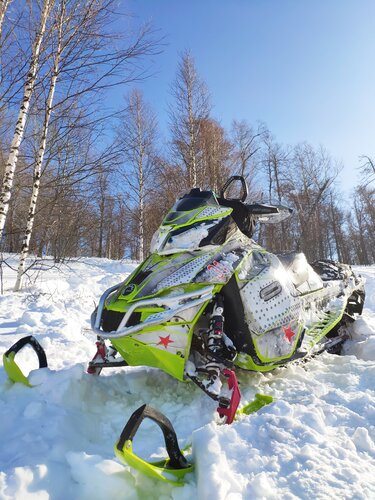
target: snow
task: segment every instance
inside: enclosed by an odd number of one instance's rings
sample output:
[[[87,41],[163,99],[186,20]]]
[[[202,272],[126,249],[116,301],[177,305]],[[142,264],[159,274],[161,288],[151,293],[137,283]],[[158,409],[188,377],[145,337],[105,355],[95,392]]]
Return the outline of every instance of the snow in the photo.
[[[365,312],[352,326],[352,339],[347,342],[342,356],[326,354],[266,374],[238,372],[244,402],[251,401],[257,392],[273,396],[275,401],[250,416],[242,415],[230,426],[218,424],[214,403],[191,383],[182,383],[157,370],[139,367],[107,370],[98,378],[85,373],[87,361],[93,357],[95,337],[89,331],[89,317],[102,292],[117,282],[122,281],[134,267],[134,263],[109,261],[104,259],[82,259],[56,267],[47,262],[35,272],[36,281],[21,292],[11,293],[16,273],[6,267],[4,277],[4,294],[0,296],[0,349],[3,353],[22,336],[34,334],[46,350],[50,368],[32,371],[29,378],[33,388],[10,382],[0,366],[0,498],[5,500],[58,499],[156,498],[161,499],[282,499],[375,498],[375,266],[358,268],[367,279]],[[158,482],[118,462],[114,454],[113,447],[131,413],[144,403],[150,404],[166,415],[174,425],[181,447],[193,442],[192,459],[195,463],[195,473],[187,476],[183,488]],[[154,423],[145,420],[134,439],[134,449],[142,458],[164,454],[162,435]],[[37,366],[35,354],[27,347],[16,358],[25,373]],[[16,267],[16,258],[7,256],[12,266]]]

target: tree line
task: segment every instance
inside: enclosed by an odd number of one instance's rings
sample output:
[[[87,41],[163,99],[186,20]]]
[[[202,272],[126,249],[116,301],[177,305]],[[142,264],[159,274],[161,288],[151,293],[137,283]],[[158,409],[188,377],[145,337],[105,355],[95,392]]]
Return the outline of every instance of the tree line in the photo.
[[[171,82],[168,106],[169,120],[167,138],[161,135],[156,114],[140,90],[150,59],[162,50],[163,40],[150,25],[136,26],[124,13],[117,12],[117,0],[40,0],[15,2],[4,0],[0,7],[0,146],[2,183],[0,197],[0,235],[2,252],[21,253],[16,289],[20,288],[27,269],[26,258],[30,253],[38,256],[52,255],[56,262],[75,256],[94,256],[118,259],[129,257],[142,260],[148,251],[153,233],[178,196],[193,187],[210,188],[217,192],[230,174],[242,174],[250,186],[249,201],[275,202],[289,205],[294,211],[292,218],[277,225],[259,227],[255,239],[274,252],[304,251],[310,261],[322,258],[338,259],[353,264],[375,263],[374,161],[368,156],[362,156],[362,181],[348,200],[340,193],[338,180],[342,166],[323,148],[304,143],[291,146],[279,143],[265,124],[235,119],[227,131],[214,116],[213,105],[207,86],[197,71],[193,56],[188,50],[178,57],[175,80]],[[116,107],[104,108],[107,96],[117,88],[128,92]]]

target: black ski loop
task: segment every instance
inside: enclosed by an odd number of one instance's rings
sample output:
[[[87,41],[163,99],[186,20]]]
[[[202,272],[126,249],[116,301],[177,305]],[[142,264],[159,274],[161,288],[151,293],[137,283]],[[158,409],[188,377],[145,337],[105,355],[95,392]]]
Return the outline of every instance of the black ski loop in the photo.
[[[185,458],[178,445],[177,437],[172,424],[166,416],[154,408],[146,404],[145,404],[140,407],[132,414],[124,428],[117,444],[117,450],[122,451],[127,440],[132,441],[140,425],[145,418],[148,418],[155,422],[160,428],[162,430],[168,455],[170,459],[168,466],[171,468],[178,469],[184,469],[192,466]]]
[[[47,358],[45,352],[43,348],[34,336],[26,336],[17,341],[17,342],[6,351],[5,356],[8,357],[12,353],[17,354],[21,349],[27,345],[31,346],[38,357],[39,364],[39,368],[44,368],[48,367]]]

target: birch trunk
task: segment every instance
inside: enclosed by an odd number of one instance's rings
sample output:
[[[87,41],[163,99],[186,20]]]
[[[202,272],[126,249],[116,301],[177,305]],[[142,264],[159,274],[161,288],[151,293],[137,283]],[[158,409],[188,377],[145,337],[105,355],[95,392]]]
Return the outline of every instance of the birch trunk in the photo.
[[[32,52],[31,60],[24,89],[24,93],[17,121],[8,159],[6,165],[1,189],[0,200],[0,243],[3,235],[6,218],[8,211],[15,170],[16,169],[20,145],[23,137],[31,99],[34,90],[39,62],[41,47],[51,6],[54,0],[44,0],[43,9],[41,16],[40,25],[35,37]]]
[[[56,85],[57,81],[62,50],[62,33],[65,8],[65,0],[63,0],[59,19],[58,32],[58,41],[54,63],[46,105],[42,134],[38,151],[37,159],[34,168],[32,193],[29,206],[27,222],[21,250],[16,283],[13,291],[19,291],[22,287],[26,264],[26,260],[29,253],[29,248],[35,217],[36,206],[39,193],[41,173],[46,146],[50,118],[52,113],[52,108]]]
[[[11,1],[12,0],[0,0],[0,38],[2,33],[2,28],[6,11]]]
[[[138,97],[137,99],[137,118],[138,140],[139,155],[138,162],[139,188],[139,254],[138,252],[139,261],[143,262],[144,256],[144,169],[143,167],[144,153],[142,137],[141,108],[141,103]]]
[[[140,204],[140,210],[139,231],[139,253],[138,258],[141,263],[144,259],[144,228],[143,224],[144,216],[144,206],[143,199],[141,199]]]
[[[189,173],[189,177],[190,189],[191,187],[195,188],[197,185],[197,171],[196,164],[195,145],[196,139],[194,131],[194,119],[192,105],[192,97],[191,93],[190,82],[189,81],[188,96],[188,107],[189,129],[189,148],[190,158]]]
[[[100,192],[101,198],[100,196],[99,211],[100,215],[99,222],[99,238],[98,253],[98,257],[103,257],[103,251],[104,229],[105,216],[106,202],[106,194],[107,184],[104,172],[100,177]]]

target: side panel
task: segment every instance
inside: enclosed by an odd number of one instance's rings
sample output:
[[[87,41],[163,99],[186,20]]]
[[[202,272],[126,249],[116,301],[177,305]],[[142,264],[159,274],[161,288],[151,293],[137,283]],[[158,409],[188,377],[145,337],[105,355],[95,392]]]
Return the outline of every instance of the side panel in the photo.
[[[236,273],[237,282],[244,310],[245,321],[248,326],[251,339],[247,348],[238,356],[236,364],[246,369],[264,371],[270,370],[282,361],[292,357],[300,342],[304,330],[304,326],[301,302],[284,268],[276,256],[268,253],[262,249],[254,249],[240,268]]]
[[[167,373],[180,380],[184,380],[184,371],[185,363],[189,355],[193,332],[196,323],[209,302],[207,300],[203,305],[191,308],[187,310],[182,314],[174,318],[173,321],[166,322],[155,327],[148,327],[138,332],[119,339],[110,339],[113,345],[128,364],[132,366],[149,366],[161,369]]]

